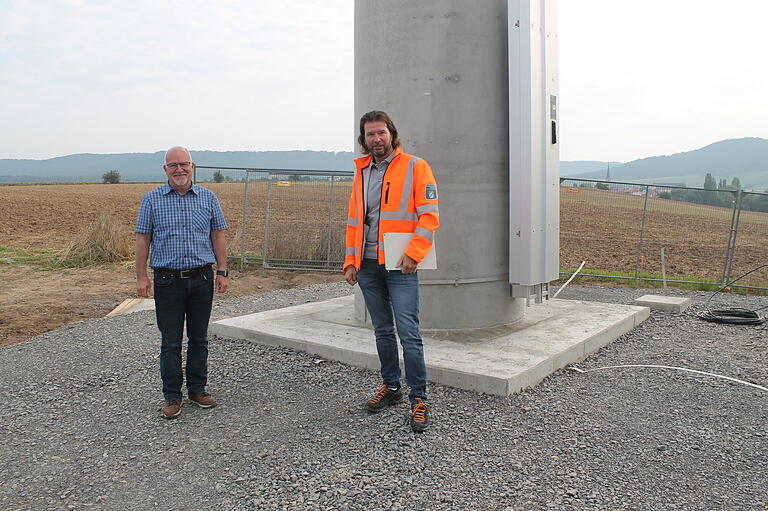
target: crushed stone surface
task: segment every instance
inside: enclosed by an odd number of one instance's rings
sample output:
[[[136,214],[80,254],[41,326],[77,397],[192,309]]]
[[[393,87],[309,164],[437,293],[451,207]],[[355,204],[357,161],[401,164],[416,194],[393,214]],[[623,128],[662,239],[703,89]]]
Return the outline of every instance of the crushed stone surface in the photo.
[[[583,374],[567,369],[556,372],[535,387],[508,397],[489,396],[433,384],[428,387],[433,424],[425,434],[412,434],[408,425],[406,403],[369,416],[361,406],[380,381],[376,373],[300,353],[235,339],[211,338],[208,389],[222,404],[206,411],[185,400],[182,416],[169,422],[160,416],[159,337],[152,311],[82,321],[0,350],[0,509],[5,510],[366,510],[768,510],[768,392],[715,378],[670,370],[636,368],[604,370]],[[646,322],[577,365],[582,370],[621,364],[671,365],[716,373],[768,387],[768,333],[765,327],[709,324],[695,317],[712,293],[668,291],[663,294],[694,297],[694,305],[682,314],[653,312]],[[216,301],[213,317],[245,314],[350,294],[346,283],[274,291],[259,296]],[[649,290],[568,286],[559,298],[628,304]],[[710,307],[766,307],[768,298],[716,295]]]

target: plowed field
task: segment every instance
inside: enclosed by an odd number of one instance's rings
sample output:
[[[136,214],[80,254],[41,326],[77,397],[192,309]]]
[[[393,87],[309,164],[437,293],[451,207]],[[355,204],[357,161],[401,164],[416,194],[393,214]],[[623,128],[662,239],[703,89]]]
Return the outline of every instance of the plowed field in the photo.
[[[733,209],[695,204],[659,198],[649,198],[644,219],[643,214],[644,197],[591,189],[583,189],[574,194],[565,192],[561,194],[561,235],[560,266],[566,268],[576,268],[583,259],[589,269],[634,275],[636,268],[643,272],[657,275],[661,273],[661,249],[664,248],[667,275],[669,279],[718,281],[723,276],[726,252],[732,224]],[[735,277],[768,262],[768,213],[744,212],[740,214],[731,274]],[[744,284],[768,286],[768,275],[764,272],[751,275]]]
[[[89,317],[102,317],[124,300],[135,295],[135,271],[130,265],[89,268],[70,268],[52,271],[40,269],[38,265],[23,264],[10,257],[0,257],[0,266],[7,278],[0,290],[0,346],[20,341],[70,322]],[[118,219],[128,233],[132,233],[141,196],[159,184],[55,184],[39,185],[0,186],[0,246],[34,252],[43,249],[62,249],[79,232],[101,215],[106,213]],[[274,289],[303,286],[318,282],[341,281],[341,273],[281,271],[251,268],[241,272],[234,264],[227,297],[254,295]],[[205,184],[219,195],[229,225],[228,242],[234,246],[241,226],[243,194],[241,183]],[[263,209],[264,188],[253,184],[249,196],[252,207]],[[327,204],[323,209],[327,219]]]
[[[585,188],[577,193],[561,193],[561,268],[575,268],[585,259],[587,269],[633,274],[638,264],[640,271],[658,274],[661,270],[660,251],[664,248],[668,278],[717,280],[721,278],[733,210],[650,197],[645,218],[642,213],[644,197]],[[285,186],[273,185],[268,193],[265,181],[250,182],[247,199],[248,215],[245,244],[240,243],[244,202],[243,183],[204,183],[218,195],[230,226],[227,237],[234,254],[242,248],[251,253],[290,258],[322,258],[329,243],[334,249],[332,260],[339,259],[350,183],[291,183]],[[134,295],[134,270],[128,266],[47,271],[6,258],[0,260],[8,280],[0,289],[0,345],[15,342],[83,317],[101,317],[124,299]],[[102,214],[115,216],[128,234],[132,232],[141,196],[159,184],[71,184],[0,186],[0,246],[29,251],[63,248],[78,233]],[[732,274],[736,276],[765,262],[768,251],[768,214],[742,212]],[[339,273],[299,274],[295,272],[250,270],[233,274],[230,296],[255,294],[271,289],[315,282],[342,280]],[[263,247],[266,194],[271,196],[269,247]],[[766,272],[753,276],[748,284],[768,286],[768,278]]]

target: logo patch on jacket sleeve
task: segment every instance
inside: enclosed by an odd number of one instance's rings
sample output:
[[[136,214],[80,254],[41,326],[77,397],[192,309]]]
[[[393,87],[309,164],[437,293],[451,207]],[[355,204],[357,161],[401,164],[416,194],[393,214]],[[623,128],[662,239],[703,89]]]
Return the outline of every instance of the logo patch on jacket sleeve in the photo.
[[[426,184],[425,194],[425,198],[428,200],[433,200],[437,199],[437,194],[436,185],[432,184],[428,184],[427,186]]]

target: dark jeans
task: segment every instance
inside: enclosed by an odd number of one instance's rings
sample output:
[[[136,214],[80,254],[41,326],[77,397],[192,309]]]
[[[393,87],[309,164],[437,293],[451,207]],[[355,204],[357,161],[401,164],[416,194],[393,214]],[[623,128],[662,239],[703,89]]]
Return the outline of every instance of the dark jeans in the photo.
[[[183,381],[181,350],[184,324],[186,319],[187,339],[186,379],[188,395],[204,393],[207,382],[207,367],[208,349],[207,330],[212,307],[214,276],[210,267],[192,278],[178,278],[172,274],[159,271],[154,271],[154,292],[157,323],[161,334],[160,372],[163,384],[164,398],[169,400],[182,399],[181,389]]]
[[[388,385],[399,386],[401,377],[397,341],[395,335],[395,324],[402,348],[407,381],[410,388],[409,398],[412,403],[418,397],[426,400],[426,382],[427,376],[422,341],[419,331],[419,293],[417,273],[405,274],[398,270],[388,271],[374,259],[364,259],[357,276],[374,328],[383,382]]]

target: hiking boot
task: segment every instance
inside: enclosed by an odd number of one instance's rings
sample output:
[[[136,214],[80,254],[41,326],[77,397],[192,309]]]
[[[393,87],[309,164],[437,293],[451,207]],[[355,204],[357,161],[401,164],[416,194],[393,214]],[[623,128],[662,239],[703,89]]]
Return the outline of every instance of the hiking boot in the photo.
[[[426,402],[420,398],[416,398],[414,403],[411,406],[411,415],[410,424],[413,432],[422,432],[426,430],[428,426],[428,410]]]
[[[179,416],[181,412],[182,404],[181,400],[166,400],[162,409],[162,413],[166,419],[171,419],[175,418]]]
[[[196,404],[201,408],[210,408],[215,407],[218,403],[214,397],[207,393],[203,393],[199,394],[189,395],[189,400]]]
[[[387,407],[398,403],[402,401],[402,393],[400,388],[394,390],[390,389],[388,385],[385,384],[379,388],[376,394],[371,399],[367,401],[365,407],[368,412],[375,413],[380,412]]]

